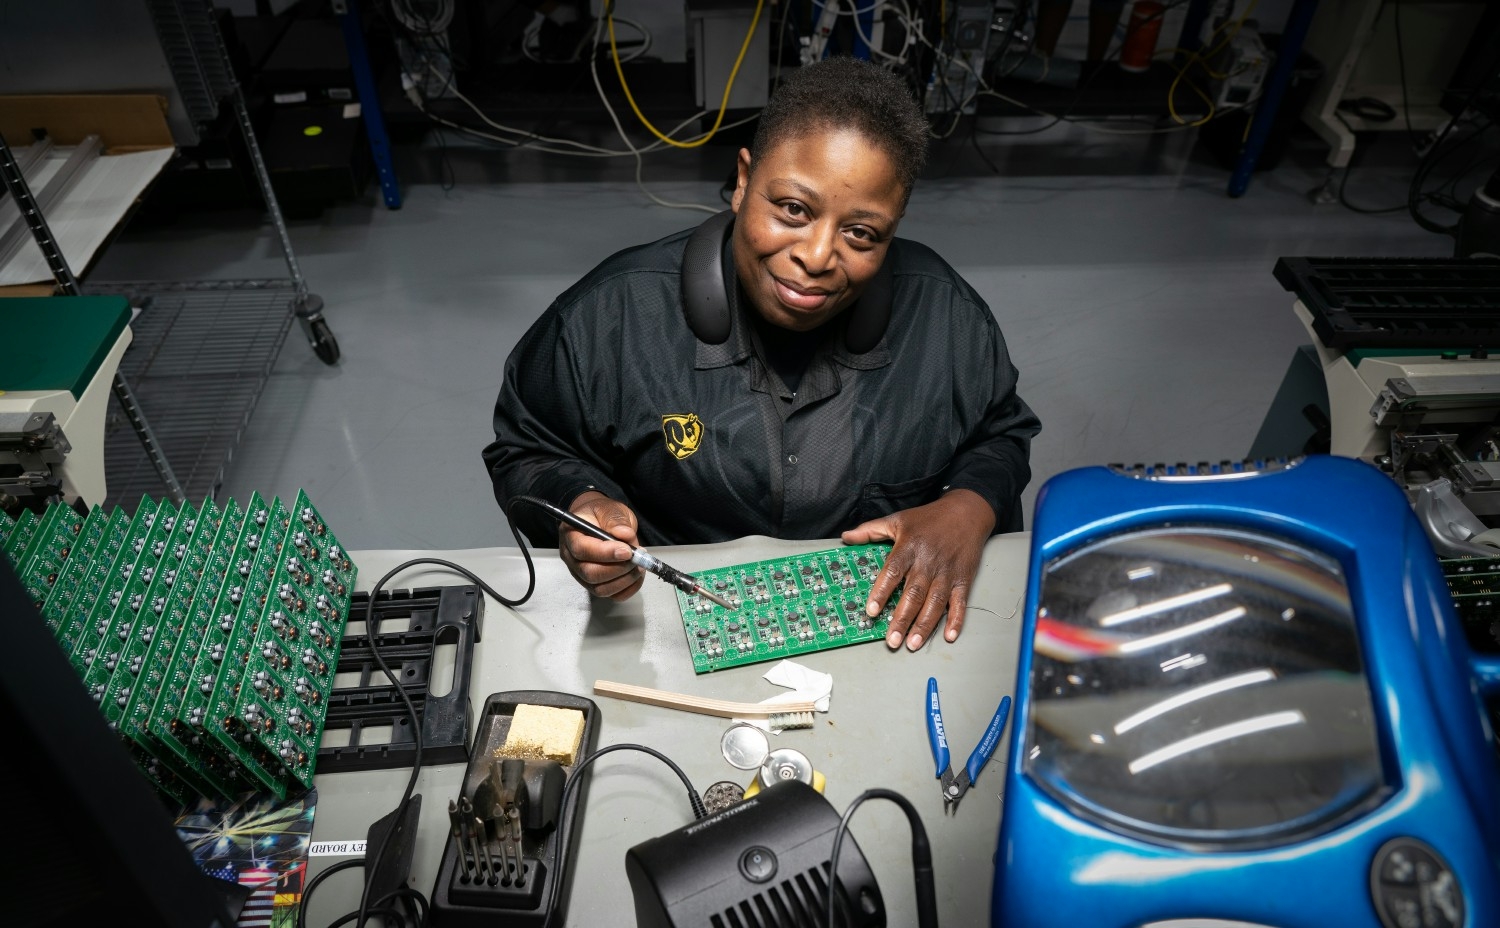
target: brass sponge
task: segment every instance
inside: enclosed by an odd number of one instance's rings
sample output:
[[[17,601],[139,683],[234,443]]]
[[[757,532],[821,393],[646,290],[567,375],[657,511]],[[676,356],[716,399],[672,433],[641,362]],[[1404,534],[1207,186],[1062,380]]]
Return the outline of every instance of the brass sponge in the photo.
[[[494,752],[498,756],[524,758],[551,759],[565,766],[573,765],[583,732],[585,716],[579,710],[522,704],[515,709],[504,745]]]

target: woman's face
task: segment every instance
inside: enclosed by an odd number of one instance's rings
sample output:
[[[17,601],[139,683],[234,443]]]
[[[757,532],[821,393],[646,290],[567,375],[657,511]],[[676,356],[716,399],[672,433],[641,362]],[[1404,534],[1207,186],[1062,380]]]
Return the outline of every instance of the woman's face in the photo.
[[[880,266],[903,211],[907,192],[890,157],[853,129],[817,130],[783,140],[752,165],[748,149],[739,152],[737,185],[731,205],[737,216],[733,233],[733,255],[740,284],[759,314],[771,324],[795,331],[808,331],[824,324],[854,302]]]

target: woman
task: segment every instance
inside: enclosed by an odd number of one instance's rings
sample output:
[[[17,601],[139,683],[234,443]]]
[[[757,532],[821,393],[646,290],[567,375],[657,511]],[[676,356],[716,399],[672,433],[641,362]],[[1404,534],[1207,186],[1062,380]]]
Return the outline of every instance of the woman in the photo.
[[[1029,444],[1040,423],[1015,391],[1017,375],[993,316],[981,298],[935,252],[894,235],[926,154],[927,122],[900,79],[865,61],[830,59],[801,69],[782,83],[763,113],[751,149],[739,151],[733,210],[689,231],[615,254],[557,299],[520,342],[508,361],[494,419],[496,439],[484,452],[501,506],[519,494],[539,495],[609,530],[621,543],[600,542],[527,510],[516,516],[536,544],[556,544],[574,576],[596,596],[623,600],[638,591],[644,576],[629,560],[631,545],[709,543],[752,534],[894,544],[866,606],[873,616],[904,582],[886,643],[918,650],[946,613],[945,639],[956,640],[984,543],[993,532],[1020,529],[1019,495],[1029,480]]]

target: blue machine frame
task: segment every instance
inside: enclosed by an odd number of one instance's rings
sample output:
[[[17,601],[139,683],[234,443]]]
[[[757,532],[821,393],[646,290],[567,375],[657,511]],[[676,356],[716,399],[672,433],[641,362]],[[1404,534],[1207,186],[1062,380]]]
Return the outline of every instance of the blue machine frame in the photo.
[[[1500,761],[1484,701],[1500,696],[1500,660],[1470,652],[1430,544],[1396,484],[1372,467],[1346,458],[1312,457],[1275,471],[1216,474],[1125,472],[1093,467],[1063,474],[1046,483],[1037,501],[1018,675],[1018,691],[996,864],[991,923],[998,928],[1136,928],[1153,925],[1249,925],[1279,928],[1481,928],[1500,925]],[[1039,741],[1033,741],[1039,704],[1057,706],[1050,689],[1038,700],[1036,690],[1050,657],[1037,655],[1039,601],[1048,571],[1094,544],[1173,526],[1272,539],[1318,555],[1347,587],[1346,614],[1352,613],[1355,672],[1345,677],[1368,681],[1367,715],[1381,787],[1320,822],[1237,841],[1230,835],[1132,828],[1130,819],[1101,813],[1091,796],[1071,796],[1065,779],[1038,767]],[[1137,767],[1115,779],[1126,790]]]

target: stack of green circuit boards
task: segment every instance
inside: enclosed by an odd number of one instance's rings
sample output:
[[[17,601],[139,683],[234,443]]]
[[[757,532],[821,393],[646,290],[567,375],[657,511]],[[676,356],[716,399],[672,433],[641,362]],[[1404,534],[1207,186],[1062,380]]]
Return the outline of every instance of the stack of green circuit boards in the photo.
[[[159,792],[172,801],[270,791],[279,797],[310,786],[357,569],[302,491],[291,506],[253,494],[248,501],[175,505],[143,498],[134,515],[95,507],[86,517],[62,504],[0,520],[4,551],[108,723]]]
[[[702,673],[884,638],[899,592],[891,597],[881,615],[871,618],[864,612],[871,588],[891,547],[881,544],[845,547],[694,573],[699,582],[739,607],[730,611],[697,594],[678,591],[677,596],[695,672]]]
[[[1450,558],[1440,559],[1447,586],[1471,647],[1482,652],[1500,652],[1500,555],[1494,558],[1476,557]]]

